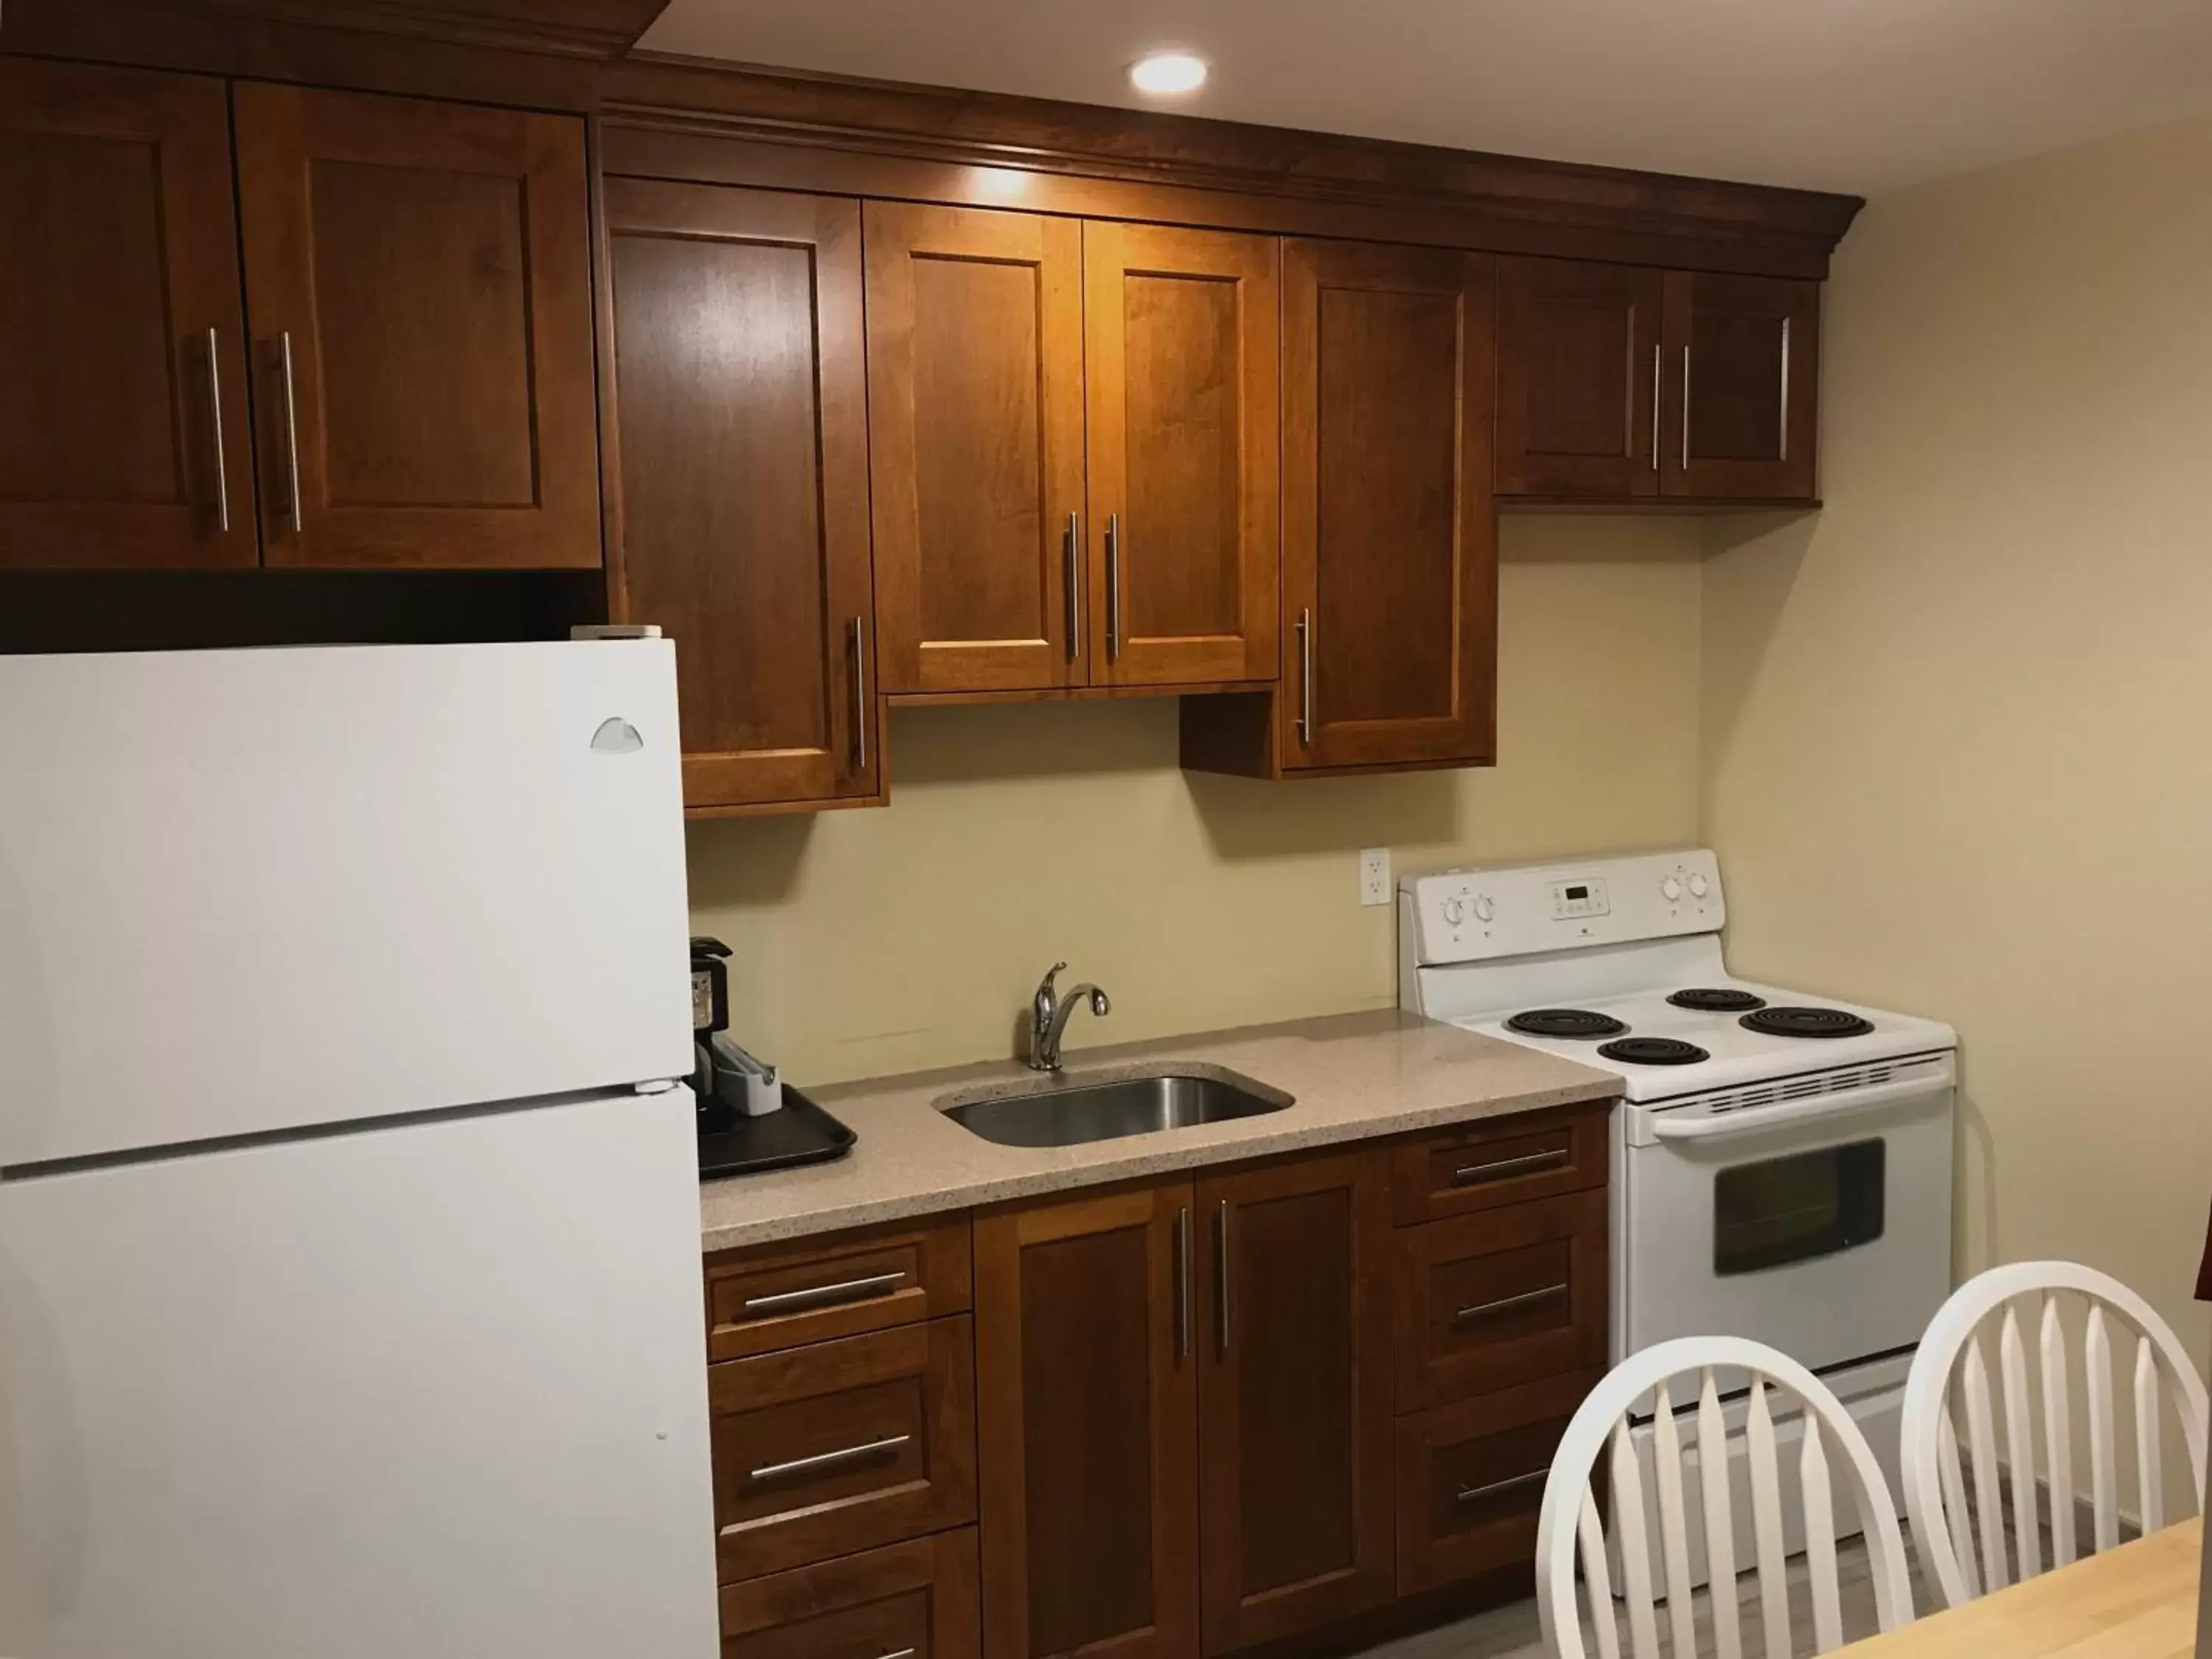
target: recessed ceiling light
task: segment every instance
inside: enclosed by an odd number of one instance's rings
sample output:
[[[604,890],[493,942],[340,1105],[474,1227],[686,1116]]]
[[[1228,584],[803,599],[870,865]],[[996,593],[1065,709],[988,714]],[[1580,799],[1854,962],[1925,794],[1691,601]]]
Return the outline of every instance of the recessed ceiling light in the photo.
[[[1205,85],[1210,69],[1205,58],[1183,51],[1164,51],[1147,55],[1133,64],[1129,71],[1130,82],[1138,92],[1152,95],[1166,96],[1187,94]]]

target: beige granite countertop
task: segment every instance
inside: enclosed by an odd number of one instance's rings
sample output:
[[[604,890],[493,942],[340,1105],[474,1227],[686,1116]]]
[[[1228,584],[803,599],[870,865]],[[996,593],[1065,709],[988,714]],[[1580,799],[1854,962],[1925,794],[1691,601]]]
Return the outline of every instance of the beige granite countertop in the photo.
[[[1069,1056],[1065,1078],[1070,1083],[1153,1070],[1163,1061],[1191,1061],[1228,1069],[1296,1097],[1294,1105],[1274,1113],[1054,1149],[1003,1146],[973,1134],[936,1109],[942,1097],[1000,1085],[1034,1086],[1042,1080],[1017,1060],[999,1061],[806,1091],[857,1133],[854,1151],[836,1162],[706,1182],[702,1188],[702,1249],[709,1252],[1106,1183],[1613,1096],[1620,1085],[1612,1074],[1391,1009],[1079,1050]]]

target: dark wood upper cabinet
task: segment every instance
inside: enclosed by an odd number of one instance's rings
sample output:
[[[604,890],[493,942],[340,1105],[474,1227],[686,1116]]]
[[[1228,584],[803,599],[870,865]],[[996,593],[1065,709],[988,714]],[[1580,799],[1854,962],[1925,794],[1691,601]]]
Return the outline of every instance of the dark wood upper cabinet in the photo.
[[[1279,246],[1274,238],[1097,222],[1084,225],[1091,679],[1097,684],[1185,684],[1273,679],[1279,671]]]
[[[601,560],[584,127],[573,118],[242,82],[234,88],[248,313],[254,345],[259,460],[269,563],[325,567],[589,568]]]
[[[1193,1186],[1185,1181],[1036,1207],[979,1213],[975,1223],[976,1370],[980,1419],[989,1425],[980,1448],[985,1659],[1036,1659],[1079,1651],[1103,1659],[1188,1659],[1199,1650],[1196,1337],[1192,1287]]]
[[[1668,495],[1716,499],[1810,500],[1815,495],[1820,285],[1808,281],[1677,271],[1666,274],[1661,431],[1662,490]]]
[[[617,178],[605,185],[618,414],[611,469],[618,479],[617,615],[661,627],[677,643],[687,807],[707,810],[878,798],[882,746],[876,722],[860,206],[851,201]]]
[[[1644,267],[1510,256],[1498,261],[1497,487],[1502,495],[1631,499],[1656,495],[1660,487],[1656,391],[1659,377],[1663,274]]]
[[[1297,240],[1285,252],[1284,569],[1285,635],[1278,734],[1283,769],[1488,762],[1494,752],[1496,551],[1492,449],[1496,262],[1486,254]]]
[[[875,566],[882,623],[878,654],[887,692],[1041,690],[1085,682],[1089,670],[1083,615],[1084,415],[1080,227],[1075,221],[1007,212],[868,202],[865,207],[867,358]]]
[[[1391,1224],[1388,1155],[1371,1147],[1201,1177],[1197,1183],[1201,1295],[1200,1447],[1205,1650],[1215,1654],[1320,1627],[1382,1604],[1394,1594]]]
[[[216,79],[0,58],[0,568],[77,569],[252,565],[258,555],[226,88]]]

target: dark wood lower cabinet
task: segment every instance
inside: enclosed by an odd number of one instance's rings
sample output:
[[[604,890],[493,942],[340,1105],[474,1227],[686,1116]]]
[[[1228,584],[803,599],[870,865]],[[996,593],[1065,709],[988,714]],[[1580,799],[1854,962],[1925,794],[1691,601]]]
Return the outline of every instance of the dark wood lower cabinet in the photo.
[[[1192,1273],[1194,1188],[1185,1182],[977,1217],[975,1250],[979,1407],[987,1427],[981,1447],[984,1655],[987,1659],[1035,1659],[1078,1652],[1122,1659],[1188,1659],[1199,1643],[1196,1374]]]
[[[1607,1333],[1607,1200],[1599,1189],[1476,1213],[1407,1230],[1399,1236],[1396,1307],[1399,1407],[1409,1411],[1604,1362]]]
[[[1403,1418],[1397,1429],[1396,1593],[1409,1595],[1534,1558],[1538,1516],[1549,1466],[1574,1412],[1603,1375],[1602,1366],[1548,1378]]]
[[[977,1543],[974,1528],[963,1528],[723,1588],[721,1597],[722,1659],[882,1659],[902,1654],[911,1659],[977,1659],[979,1646]]]
[[[969,1522],[976,1514],[975,1407],[970,1323],[964,1316],[887,1329],[714,1365],[709,1374],[718,1560],[725,1581],[737,1581]]]
[[[1531,1561],[1545,1473],[1567,1423],[1604,1370],[1606,1207],[1603,1103],[1205,1170],[1191,1176],[732,1253],[707,1263],[707,1317],[714,1352],[742,1355],[711,1365],[725,1659],[1184,1659],[1344,1642],[1450,1599],[1483,1595]],[[1512,1170],[1519,1187],[1481,1183],[1485,1207],[1429,1219],[1464,1161],[1535,1156],[1559,1154]]]
[[[1387,1260],[1391,1244],[1388,1162],[1381,1151],[1360,1150],[1202,1177],[1198,1183],[1200,1303],[1204,1312],[1200,1419],[1204,1632],[1206,1651],[1223,1652],[1319,1626],[1377,1607],[1392,1597],[1390,1314]]]

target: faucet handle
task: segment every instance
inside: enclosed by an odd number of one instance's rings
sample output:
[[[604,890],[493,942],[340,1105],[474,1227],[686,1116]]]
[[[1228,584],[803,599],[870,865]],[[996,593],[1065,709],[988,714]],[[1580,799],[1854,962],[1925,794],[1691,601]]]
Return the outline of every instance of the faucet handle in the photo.
[[[1049,1002],[1056,1001],[1056,980],[1058,974],[1067,969],[1068,963],[1063,960],[1055,963],[1047,971],[1038,987],[1036,995],[1039,1000]]]

